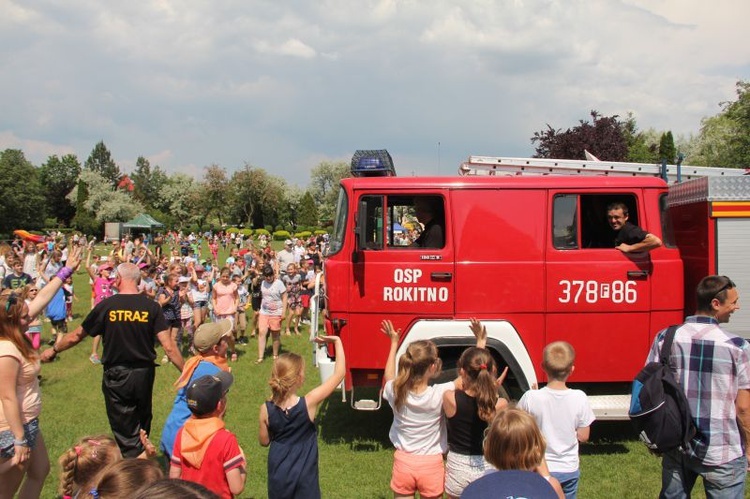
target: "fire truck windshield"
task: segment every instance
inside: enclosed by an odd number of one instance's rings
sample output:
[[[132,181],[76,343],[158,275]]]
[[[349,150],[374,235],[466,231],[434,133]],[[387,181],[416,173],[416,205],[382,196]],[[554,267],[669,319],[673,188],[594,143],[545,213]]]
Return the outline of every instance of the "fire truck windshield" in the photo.
[[[340,188],[333,228],[333,233],[331,239],[328,253],[329,255],[334,254],[341,250],[343,245],[348,213],[348,204],[347,195],[345,189]]]

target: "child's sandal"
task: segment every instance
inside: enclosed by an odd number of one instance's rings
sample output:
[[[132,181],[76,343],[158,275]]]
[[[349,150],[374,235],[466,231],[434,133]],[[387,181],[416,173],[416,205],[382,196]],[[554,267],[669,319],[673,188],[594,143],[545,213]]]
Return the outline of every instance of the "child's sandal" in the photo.
[[[265,360],[262,358],[258,358],[255,362],[256,365],[260,364]]]

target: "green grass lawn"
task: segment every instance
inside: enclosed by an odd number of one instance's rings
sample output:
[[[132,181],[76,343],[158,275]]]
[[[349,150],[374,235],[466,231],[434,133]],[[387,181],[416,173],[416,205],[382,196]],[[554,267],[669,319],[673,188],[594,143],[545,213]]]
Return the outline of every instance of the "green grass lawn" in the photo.
[[[323,498],[358,497],[369,498],[392,497],[389,486],[393,450],[387,435],[392,418],[388,405],[376,412],[355,411],[341,401],[341,392],[336,392],[321,408],[319,415],[320,479]],[[41,426],[47,445],[52,466],[42,497],[56,497],[58,476],[57,458],[81,436],[109,432],[101,390],[101,366],[92,365],[88,359],[92,345],[88,339],[76,347],[60,355],[61,359],[42,367],[43,408]],[[582,477],[579,491],[582,498],[632,498],[657,497],[660,485],[660,460],[650,455],[636,438],[628,422],[616,423],[594,423],[591,442],[581,447],[581,465]],[[238,347],[240,358],[233,366],[235,382],[230,392],[226,419],[227,427],[236,434],[248,460],[248,478],[243,498],[266,497],[266,450],[257,443],[259,407],[270,393],[267,383],[270,367],[270,358],[260,365],[254,365],[258,346],[252,339],[250,344]],[[170,409],[174,396],[172,385],[179,374],[171,365],[158,367],[154,391],[154,415],[151,438],[158,446],[162,426]],[[304,333],[302,337],[282,337],[282,349],[306,355],[308,374],[304,392],[310,389],[320,380],[312,364],[312,349]],[[85,271],[78,271],[74,283],[78,301],[74,304],[75,319],[70,328],[78,326],[89,308],[90,289]],[[700,480],[697,489],[696,497],[704,497]],[[49,324],[45,322],[45,340],[49,338]]]

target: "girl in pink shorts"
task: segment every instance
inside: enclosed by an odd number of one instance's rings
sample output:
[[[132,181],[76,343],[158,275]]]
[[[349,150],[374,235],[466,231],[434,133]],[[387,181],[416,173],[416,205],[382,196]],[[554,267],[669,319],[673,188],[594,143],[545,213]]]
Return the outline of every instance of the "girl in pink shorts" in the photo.
[[[220,272],[219,281],[214,284],[211,297],[213,306],[213,312],[216,321],[227,319],[231,321],[233,334],[230,338],[229,348],[231,361],[237,361],[237,354],[235,348],[234,334],[235,328],[235,315],[239,302],[239,297],[237,285],[231,279],[230,269],[227,267],[223,267]]]
[[[418,491],[423,499],[443,497],[444,488],[444,472],[443,455],[448,451],[446,425],[442,410],[444,394],[449,391],[463,388],[461,378],[451,382],[429,385],[429,381],[440,374],[442,364],[435,344],[427,339],[411,342],[397,364],[396,356],[402,331],[395,329],[390,320],[383,320],[381,330],[390,340],[390,348],[384,374],[385,384],[382,396],[390,403],[395,418],[389,432],[389,437],[396,448],[390,487],[397,497],[415,496]],[[480,329],[476,345],[483,349],[486,340],[486,329],[482,338]]]
[[[272,351],[274,360],[278,358],[280,347],[280,334],[282,322],[284,318],[284,313],[287,307],[287,296],[286,287],[281,280],[277,279],[272,265],[264,265],[262,272],[263,280],[260,285],[261,297],[261,304],[258,325],[259,333],[258,340],[258,358],[255,363],[262,363],[265,353],[267,336],[270,331],[272,342]]]

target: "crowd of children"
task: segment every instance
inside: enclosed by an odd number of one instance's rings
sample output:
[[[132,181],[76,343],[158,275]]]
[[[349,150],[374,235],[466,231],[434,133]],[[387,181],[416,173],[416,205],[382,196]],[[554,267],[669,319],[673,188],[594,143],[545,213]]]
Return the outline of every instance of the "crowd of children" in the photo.
[[[193,354],[174,386],[178,391],[159,444],[169,463],[169,478],[183,481],[163,480],[162,470],[150,460],[123,459],[112,439],[106,436],[84,437],[60,457],[60,492],[63,497],[136,497],[148,486],[151,494],[168,494],[180,489],[182,497],[235,497],[243,491],[247,474],[245,456],[235,435],[226,428],[223,420],[233,379],[229,362],[238,360],[235,345],[247,343],[245,313],[253,309],[250,337],[258,336],[258,364],[264,360],[267,333],[271,335],[273,358],[269,383],[271,397],[260,406],[258,441],[268,447],[268,497],[320,497],[316,418],[318,407],[345,378],[345,353],[339,337],[317,337],[317,341],[334,345],[336,363],[332,376],[304,395],[298,393],[305,381],[305,361],[298,353],[280,353],[281,334],[298,334],[309,304],[309,287],[316,274],[308,254],[300,253],[300,261],[288,263],[282,272],[272,250],[231,251],[225,266],[218,267],[215,253],[222,241],[215,239],[208,242],[213,259],[204,259],[190,247],[171,256],[155,254],[137,240],[127,254],[118,242],[110,254],[91,262],[91,251],[85,264],[92,284],[92,306],[116,292],[113,274],[119,261],[134,261],[142,272],[141,291],[159,302],[176,343],[183,341]],[[545,347],[542,366],[550,382],[542,389],[526,392],[515,408],[497,394],[508,369],[501,370],[486,345],[487,329],[474,318],[468,324],[477,341],[459,357],[457,379],[444,383],[433,383],[442,370],[437,345],[427,340],[413,341],[397,359],[402,334],[386,319],[380,328],[390,343],[385,370],[383,396],[394,412],[389,437],[395,448],[390,488],[397,497],[486,497],[488,492],[516,497],[576,497],[579,479],[578,442],[586,442],[594,416],[583,392],[567,388],[566,381],[574,370],[575,352],[570,344],[558,341]],[[45,259],[37,260],[37,279],[24,273],[23,260],[10,258],[10,272],[3,281],[22,290],[24,300],[33,298],[38,280],[54,272],[61,256],[53,250]],[[35,349],[40,347],[41,323],[31,322],[27,334]],[[53,310],[54,328],[62,328],[70,313],[64,305],[62,319]],[[95,344],[90,361],[99,362]],[[0,474],[14,462],[0,464]],[[148,449],[156,452],[144,434]]]

